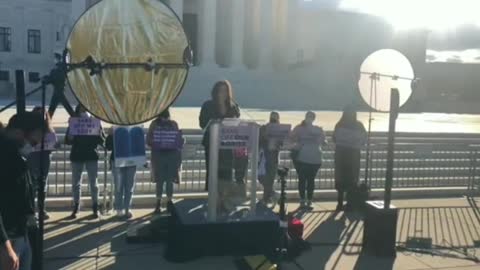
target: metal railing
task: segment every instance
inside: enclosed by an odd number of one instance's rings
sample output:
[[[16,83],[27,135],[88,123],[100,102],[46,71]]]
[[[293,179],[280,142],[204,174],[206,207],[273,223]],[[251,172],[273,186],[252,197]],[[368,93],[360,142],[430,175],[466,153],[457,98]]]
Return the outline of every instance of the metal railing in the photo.
[[[425,137],[419,138],[408,137],[399,139],[395,151],[394,188],[464,187],[478,192],[480,180],[480,167],[479,146],[474,144],[478,141],[462,138],[456,139],[446,138],[440,139],[432,136],[432,138]],[[190,193],[203,192],[205,184],[205,164],[203,147],[200,143],[201,135],[189,135],[183,154],[182,176],[181,183],[175,186],[175,193]],[[48,196],[71,196],[71,167],[69,159],[69,147],[65,146],[52,154],[52,160],[49,174],[48,191]],[[374,137],[370,155],[369,178],[372,188],[384,188],[386,160],[386,147],[382,136]],[[328,144],[323,150],[323,163],[315,182],[315,189],[320,190],[334,189],[334,144]],[[135,194],[153,194],[155,190],[150,168],[137,169],[135,189]],[[104,166],[108,166],[108,161],[105,157],[104,151],[99,151],[99,175],[98,179],[100,191],[104,190],[104,180],[107,179],[107,189],[111,191],[112,175],[110,169],[105,173]],[[280,164],[291,168],[287,181],[287,190],[297,190],[297,175],[287,151],[280,153]],[[362,155],[360,179],[363,180],[365,175],[365,151]],[[89,191],[87,182],[85,178],[82,182],[82,194],[87,195]],[[149,160],[150,151],[146,151]],[[87,178],[86,173],[82,177]]]

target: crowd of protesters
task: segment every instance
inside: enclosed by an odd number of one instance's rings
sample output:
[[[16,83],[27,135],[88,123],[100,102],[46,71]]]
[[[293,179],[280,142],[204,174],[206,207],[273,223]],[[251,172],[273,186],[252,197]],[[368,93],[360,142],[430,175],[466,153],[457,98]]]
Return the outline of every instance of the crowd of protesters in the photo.
[[[48,178],[52,153],[60,144],[51,121],[50,114],[40,107],[36,107],[31,111],[13,116],[6,126],[0,123],[0,173],[0,178],[3,182],[0,191],[0,269],[30,269],[32,257],[28,234],[29,226],[36,224],[36,199],[41,188],[48,193]],[[298,178],[298,190],[300,209],[311,209],[314,198],[315,185],[318,173],[322,165],[323,148],[327,143],[327,137],[323,129],[316,123],[321,122],[312,111],[307,112],[304,119],[282,140],[270,136],[269,130],[281,124],[281,115],[274,111],[270,115],[267,123],[260,127],[259,136],[260,165],[258,181],[263,185],[263,204],[275,204],[278,199],[274,184],[277,176],[281,151],[288,151]],[[70,125],[66,133],[64,143],[71,146],[70,159],[72,178],[73,209],[70,218],[75,219],[80,211],[83,173],[86,169],[90,191],[93,218],[99,218],[99,190],[97,181],[99,165],[99,148],[111,151],[110,166],[114,180],[114,207],[119,217],[130,219],[133,215],[131,211],[132,199],[135,187],[137,165],[119,166],[115,161],[114,129],[109,129],[105,132],[100,126],[100,133],[93,135],[72,135]],[[174,184],[180,182],[182,163],[182,148],[185,141],[180,128],[167,109],[151,122],[145,140],[151,151],[150,167],[152,171],[152,179],[156,186],[156,196],[155,213],[160,213],[164,209],[171,210],[173,203]],[[364,127],[357,119],[355,110],[351,107],[346,107],[342,117],[335,127],[332,138],[335,148],[335,188],[338,192],[338,200],[337,211],[351,210],[353,202],[352,198],[358,183],[360,167],[360,154],[367,135]],[[243,147],[235,149],[220,149],[218,155],[218,209],[222,212],[230,211],[234,205],[229,198],[234,194],[241,194],[246,199],[245,180],[248,170],[250,149]],[[210,124],[214,120],[241,118],[241,108],[234,100],[233,86],[225,80],[214,84],[210,98],[202,105],[199,117],[199,125],[203,132],[202,144],[204,148],[206,168],[205,190],[209,191],[210,159]],[[84,106],[78,104],[72,117],[83,118],[92,118]],[[162,141],[161,131],[178,137],[174,144]],[[50,218],[45,209],[41,209],[45,218]],[[45,138],[49,137],[48,142],[40,143]],[[344,205],[344,195],[348,204]],[[165,192],[166,198],[161,198]]]

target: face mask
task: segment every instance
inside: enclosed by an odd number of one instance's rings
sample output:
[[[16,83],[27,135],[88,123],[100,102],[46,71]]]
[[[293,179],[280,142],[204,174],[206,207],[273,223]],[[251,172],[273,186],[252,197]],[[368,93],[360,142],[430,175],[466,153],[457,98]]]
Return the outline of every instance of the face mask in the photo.
[[[19,151],[21,155],[25,158],[27,158],[31,153],[32,152],[33,152],[34,147],[29,143],[25,143],[25,144]]]

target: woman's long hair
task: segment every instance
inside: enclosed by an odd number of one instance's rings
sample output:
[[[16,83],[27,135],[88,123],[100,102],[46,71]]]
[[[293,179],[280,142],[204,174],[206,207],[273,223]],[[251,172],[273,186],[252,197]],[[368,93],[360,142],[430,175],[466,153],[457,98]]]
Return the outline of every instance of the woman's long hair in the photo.
[[[233,98],[233,89],[231,83],[227,80],[223,80],[215,83],[212,89],[211,96],[212,99],[217,107],[218,107],[220,103],[219,96],[221,86],[225,86],[227,90],[227,98],[226,102],[227,108],[232,107],[234,103]]]
[[[171,115],[170,114],[169,108],[166,109],[160,113],[156,119],[156,121],[169,120],[170,120]]]
[[[84,109],[85,111],[85,107],[81,104],[79,103],[75,108],[74,113],[75,111],[75,116],[79,117],[80,115],[80,109]]]
[[[170,108],[166,108],[155,120],[156,124],[163,127],[170,126],[178,128],[178,126],[176,126],[175,122],[171,120],[171,115],[169,109]]]
[[[54,132],[55,132],[53,127],[50,115],[45,109],[39,106],[37,106],[32,109],[32,110],[33,113],[37,113],[42,114],[43,112],[45,118],[46,124],[49,132],[53,133]]]
[[[347,106],[343,111],[342,117],[341,118],[338,124],[343,125],[354,125],[357,121],[357,114],[355,110],[349,106]]]

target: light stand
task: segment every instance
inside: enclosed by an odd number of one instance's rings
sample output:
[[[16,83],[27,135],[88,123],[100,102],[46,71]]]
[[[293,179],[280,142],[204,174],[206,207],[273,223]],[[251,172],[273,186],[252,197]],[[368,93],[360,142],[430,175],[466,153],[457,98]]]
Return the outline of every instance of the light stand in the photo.
[[[373,117],[372,116],[374,108],[377,107],[377,82],[382,78],[389,79],[397,81],[398,80],[402,80],[413,81],[416,79],[399,76],[386,74],[374,72],[361,72],[359,74],[368,75],[370,79],[369,112],[368,129],[367,137],[365,169],[365,176],[364,180],[366,184],[369,182],[370,172],[370,166],[371,144],[371,133]]]
[[[37,249],[39,258],[38,259],[39,262],[38,265],[34,265],[34,269],[43,270],[43,249],[44,235],[45,207],[45,199],[46,195],[45,188],[46,183],[43,178],[45,174],[46,169],[44,165],[44,162],[40,161],[40,175],[38,180],[38,200],[39,224]],[[46,107],[46,84],[42,82],[41,89],[42,93],[42,97],[41,101],[43,121],[46,123],[47,122],[45,105]],[[40,152],[42,156],[45,150],[45,139],[47,131],[47,126],[43,125],[42,131],[42,135]]]
[[[389,124],[387,152],[387,160],[385,186],[384,201],[368,201],[366,205],[366,211],[364,223],[364,231],[362,247],[362,251],[370,252],[379,256],[396,257],[396,229],[398,217],[398,209],[391,205],[391,192],[393,181],[394,157],[395,127],[399,109],[399,93],[398,89],[391,89],[390,115]]]
[[[359,86],[362,97],[370,107],[367,155],[367,166],[365,179],[366,183],[370,178],[369,172],[370,168],[371,134],[372,110],[390,112],[389,123],[387,153],[387,163],[386,167],[384,199],[381,201],[367,201],[365,207],[364,225],[362,247],[362,252],[370,253],[376,256],[396,257],[396,229],[398,217],[398,210],[395,206],[391,205],[391,195],[393,183],[394,157],[395,129],[399,109],[408,99],[412,92],[412,84],[415,80],[414,76],[414,72],[408,59],[404,55],[397,51],[389,49],[383,49],[375,52],[368,56],[362,64],[361,71],[362,76],[359,82]],[[377,86],[379,79],[386,79],[387,81],[383,83],[383,88],[379,100],[377,94]],[[382,73],[374,71],[377,70],[387,70]],[[369,81],[366,76],[370,79],[370,88],[368,84]],[[405,82],[410,82],[410,88]]]
[[[366,185],[368,183],[369,175],[370,156],[371,136],[371,127],[373,119],[372,116],[373,111],[373,107],[370,106],[369,109],[368,132],[367,135],[366,158],[365,169],[365,179],[364,181]],[[369,102],[371,104],[376,104],[377,90],[377,81],[381,79],[380,78],[377,73],[374,73],[370,74],[370,80],[371,82]],[[375,103],[373,100],[373,96],[375,96]],[[366,73],[361,73],[364,74]]]

